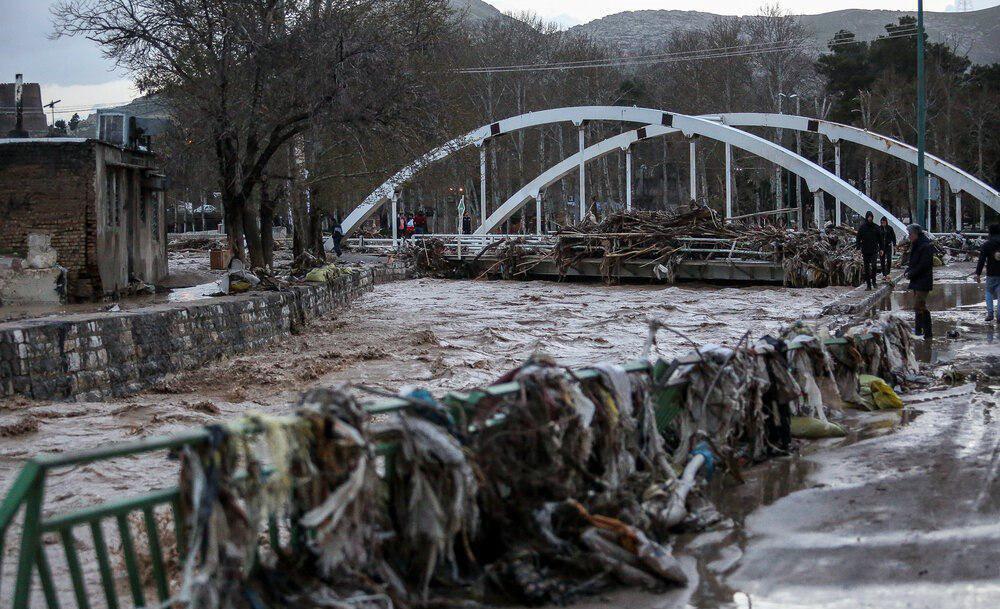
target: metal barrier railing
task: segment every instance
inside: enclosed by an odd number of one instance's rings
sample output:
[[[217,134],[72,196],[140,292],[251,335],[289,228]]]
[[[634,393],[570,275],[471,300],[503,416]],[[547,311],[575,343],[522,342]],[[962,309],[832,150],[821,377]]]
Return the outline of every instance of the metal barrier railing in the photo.
[[[185,535],[179,487],[174,486],[59,514],[45,515],[44,505],[46,480],[52,471],[130,456],[199,446],[209,441],[209,430],[201,429],[176,435],[108,446],[75,453],[37,456],[27,461],[0,504],[0,608],[4,607],[4,598],[10,598],[10,609],[28,609],[36,577],[47,609],[58,609],[63,606],[54,582],[44,536],[57,534],[66,563],[76,608],[87,609],[95,606],[85,581],[77,547],[76,530],[89,530],[93,544],[104,604],[110,609],[118,609],[123,606],[111,561],[111,554],[103,528],[104,521],[114,521],[120,541],[131,605],[136,608],[160,606],[170,600],[171,592],[165,560],[166,547],[158,532],[155,509],[166,507],[173,522],[178,553],[183,556]],[[521,387],[516,381],[491,386],[468,394],[450,393],[442,401],[453,408],[473,409],[482,397],[514,396]],[[2,577],[8,531],[19,514],[23,514],[13,594],[8,597]],[[133,513],[141,516],[156,602],[151,605],[146,596],[148,588],[143,582],[130,517]],[[657,423],[662,430],[682,407],[683,385],[668,385],[657,401],[656,410]],[[634,361],[623,366],[628,373],[653,373],[700,361],[697,355],[665,362]],[[396,412],[410,403],[398,397],[365,404],[365,410],[372,415]],[[573,375],[584,381],[595,379],[600,373],[592,369],[582,369]],[[278,525],[273,519],[268,524],[268,538],[277,547]],[[262,430],[246,424],[233,433],[256,434]],[[836,338],[823,341],[829,346],[847,344],[847,339]],[[391,459],[391,446],[380,446],[379,453]],[[804,343],[791,343],[789,349],[800,348]]]
[[[435,239],[441,240],[447,252],[457,257],[479,255],[486,247],[508,239],[518,239],[520,247],[528,250],[547,251],[556,244],[556,236],[548,235],[492,234],[480,235],[441,234],[410,235],[407,239],[415,241]],[[693,258],[706,260],[745,261],[770,261],[773,252],[748,249],[747,243],[741,244],[739,240],[711,237],[680,237],[676,239],[684,244],[677,253],[693,255]],[[392,238],[377,238],[353,237],[346,240],[348,244],[354,247],[373,249],[384,252],[392,251],[405,242],[402,238],[395,245]]]

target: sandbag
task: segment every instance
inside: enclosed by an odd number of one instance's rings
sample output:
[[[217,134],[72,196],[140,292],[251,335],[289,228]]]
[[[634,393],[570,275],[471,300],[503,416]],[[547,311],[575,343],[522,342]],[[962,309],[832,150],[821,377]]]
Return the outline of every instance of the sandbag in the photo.
[[[827,421],[822,421],[814,417],[793,416],[791,419],[791,435],[796,438],[815,439],[846,436],[846,430],[838,424]]]
[[[903,408],[903,402],[890,386],[882,379],[873,375],[859,375],[859,381],[862,395],[866,397],[870,396],[870,404],[875,409],[899,409]]]
[[[305,277],[305,281],[321,283],[337,278],[342,274],[342,270],[334,264],[324,266],[315,268],[309,271]]]

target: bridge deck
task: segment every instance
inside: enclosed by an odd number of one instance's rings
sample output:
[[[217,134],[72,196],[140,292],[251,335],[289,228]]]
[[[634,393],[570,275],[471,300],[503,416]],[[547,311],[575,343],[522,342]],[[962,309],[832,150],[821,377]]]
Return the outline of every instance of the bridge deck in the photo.
[[[437,239],[444,244],[445,258],[457,263],[471,265],[473,273],[494,271],[500,275],[499,258],[490,250],[502,240],[517,239],[520,247],[528,251],[527,257],[522,260],[529,276],[542,277],[603,277],[602,260],[598,258],[584,258],[561,272],[558,263],[548,255],[556,243],[556,237],[545,235],[470,235],[430,234],[410,236],[413,241]],[[678,251],[687,258],[677,266],[675,277],[681,280],[728,281],[763,283],[781,283],[785,280],[782,264],[773,261],[769,252],[755,251],[743,248],[736,241],[716,238],[687,237],[679,239],[687,244]],[[659,280],[663,274],[657,272],[657,261],[637,259],[617,264],[612,273],[618,279]],[[395,247],[391,238],[358,238],[348,239],[350,246],[385,251],[391,251],[406,244],[402,239]]]

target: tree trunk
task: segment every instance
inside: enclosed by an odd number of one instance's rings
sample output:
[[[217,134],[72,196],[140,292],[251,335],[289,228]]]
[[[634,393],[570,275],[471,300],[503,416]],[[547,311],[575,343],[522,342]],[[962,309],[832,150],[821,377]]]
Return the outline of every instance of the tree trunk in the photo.
[[[261,248],[264,264],[268,268],[273,268],[273,256],[274,244],[273,235],[274,217],[276,202],[271,192],[268,179],[266,177],[261,181],[260,198],[260,206],[259,219],[261,239]]]
[[[264,258],[263,247],[259,225],[259,206],[252,205],[247,210],[244,225],[248,250],[248,255],[250,267],[254,269],[262,268],[267,264]]]

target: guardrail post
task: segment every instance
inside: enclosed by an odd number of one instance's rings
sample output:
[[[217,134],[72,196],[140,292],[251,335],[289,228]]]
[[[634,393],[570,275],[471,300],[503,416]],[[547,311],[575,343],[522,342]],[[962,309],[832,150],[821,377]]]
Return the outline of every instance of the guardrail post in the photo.
[[[32,585],[33,568],[40,552],[41,518],[45,479],[44,471],[40,471],[35,477],[32,485],[25,496],[24,516],[20,552],[18,559],[18,564],[13,601],[13,609],[28,609]]]

